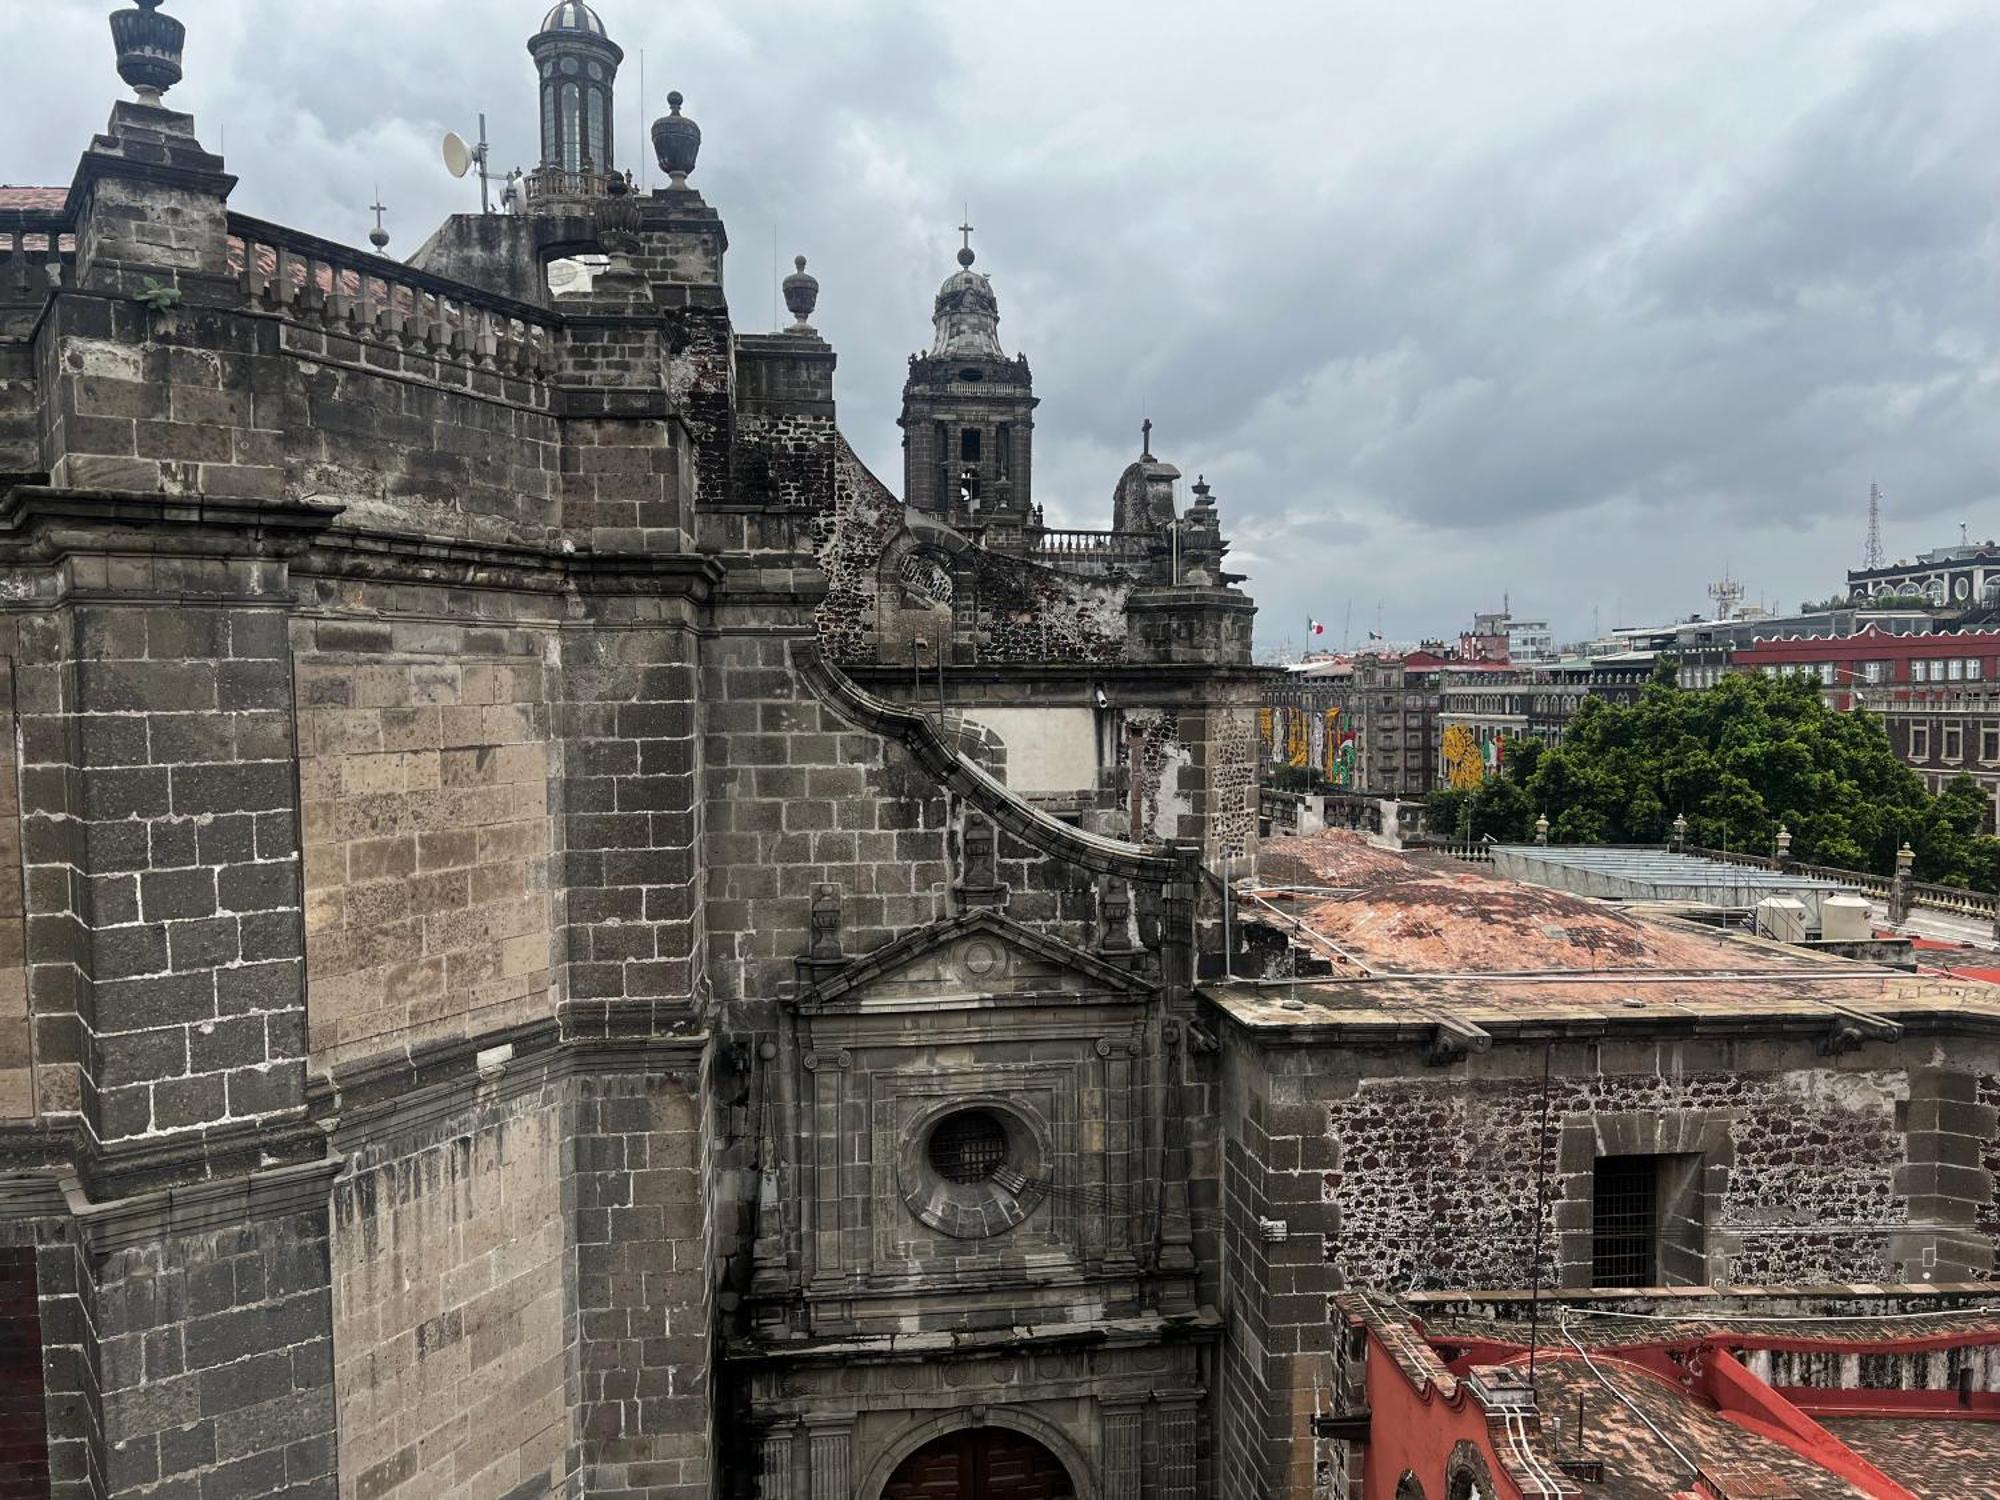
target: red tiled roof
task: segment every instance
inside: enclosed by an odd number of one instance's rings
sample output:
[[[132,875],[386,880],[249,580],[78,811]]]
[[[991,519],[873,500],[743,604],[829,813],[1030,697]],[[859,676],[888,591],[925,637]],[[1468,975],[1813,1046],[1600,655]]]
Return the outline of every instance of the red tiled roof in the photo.
[[[1289,914],[1381,971],[1403,974],[1631,970],[1717,971],[1774,970],[1789,967],[1780,956],[1747,949],[1720,936],[1647,922],[1589,899],[1371,846],[1356,834],[1331,829],[1310,838],[1272,838],[1262,846],[1258,874],[1268,886],[1318,887],[1323,894],[1297,893],[1281,903]]]
[[[1632,1500],[1721,1495],[1733,1500],[1814,1500],[1915,1495],[1930,1500],[2000,1496],[2000,1404],[1985,1383],[1986,1358],[2000,1333],[1984,1287],[1682,1288],[1629,1293],[1557,1294],[1542,1320],[1533,1403],[1520,1400],[1531,1334],[1521,1316],[1531,1299],[1523,1293],[1422,1293],[1406,1304],[1374,1291],[1335,1294],[1336,1320],[1365,1327],[1378,1348],[1365,1363],[1365,1403],[1377,1425],[1390,1412],[1398,1460],[1439,1472],[1466,1432],[1460,1409],[1468,1400],[1486,1416],[1483,1444],[1491,1470],[1513,1482],[1499,1493]],[[1804,1343],[1810,1357],[1781,1363],[1775,1381],[1768,1349]],[[1957,1370],[1973,1375],[1970,1393],[1958,1382]],[[1436,1372],[1441,1359],[1457,1382]]]
[[[47,187],[0,185],[0,210],[60,211],[64,208],[68,195],[67,187]]]
[[[1978,1421],[1862,1418],[1826,1418],[1823,1424],[1850,1448],[1925,1500],[1963,1500],[1963,1496],[2000,1496],[2000,1426]]]

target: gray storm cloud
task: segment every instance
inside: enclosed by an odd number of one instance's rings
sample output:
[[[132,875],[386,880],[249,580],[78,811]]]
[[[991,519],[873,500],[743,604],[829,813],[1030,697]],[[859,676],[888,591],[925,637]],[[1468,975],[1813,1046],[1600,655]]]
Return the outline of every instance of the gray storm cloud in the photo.
[[[1404,635],[1448,631],[1505,592],[1573,637],[1600,623],[1688,612],[1725,565],[1776,604],[1825,595],[1858,556],[1868,483],[1884,484],[1892,553],[1997,533],[1995,296],[2000,294],[2000,12],[1982,0],[1605,6],[1595,0],[1404,0],[1336,5],[1022,4],[998,9],[869,0],[770,0],[756,5],[607,0],[599,8],[629,57],[620,81],[620,154],[638,166],[645,124],[677,87],[708,136],[696,181],[731,227],[730,297],[741,327],[771,323],[773,267],[804,251],[825,288],[817,323],[839,349],[843,427],[881,475],[900,476],[895,420],[905,355],[926,340],[930,295],[949,265],[962,203],[1002,301],[1004,341],[1031,357],[1040,395],[1037,486],[1053,517],[1107,525],[1109,490],[1150,414],[1161,454],[1213,482],[1261,606],[1260,645],[1300,638],[1307,614]],[[529,0],[351,0],[334,7],[246,0],[168,0],[191,28],[188,82],[172,96],[241,177],[238,207],[358,244],[379,186],[402,254],[473,196],[437,165],[437,137],[488,113],[497,163],[528,162],[535,124],[525,40],[544,7]],[[117,92],[102,4],[9,5],[0,83],[14,125],[0,179],[62,183]]]

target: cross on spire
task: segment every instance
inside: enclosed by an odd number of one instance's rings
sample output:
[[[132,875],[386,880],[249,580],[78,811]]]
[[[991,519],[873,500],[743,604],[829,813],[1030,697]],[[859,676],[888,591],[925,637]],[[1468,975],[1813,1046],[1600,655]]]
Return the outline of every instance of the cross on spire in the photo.
[[[958,263],[963,267],[969,268],[975,260],[975,255],[970,246],[970,236],[975,231],[969,220],[969,207],[964,213],[962,224],[957,228],[963,237],[962,249],[957,253]]]
[[[1153,457],[1150,440],[1154,425],[1149,417],[1142,422],[1142,460],[1151,461]]]

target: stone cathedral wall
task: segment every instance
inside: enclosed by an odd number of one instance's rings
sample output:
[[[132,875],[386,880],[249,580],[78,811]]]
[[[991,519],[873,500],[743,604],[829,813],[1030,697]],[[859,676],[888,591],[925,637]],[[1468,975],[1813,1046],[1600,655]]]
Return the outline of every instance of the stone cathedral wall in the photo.
[[[550,709],[539,657],[313,653],[297,660],[299,771],[305,874],[310,1039],[315,1066],[546,1018],[554,1013]]]
[[[473,1500],[506,1494],[543,1495],[559,1483],[571,1438],[566,1372],[575,1320],[567,1304],[560,1089],[547,1085],[506,1101],[473,1103],[432,1131],[394,1136],[363,1149],[334,1191],[332,1225],[334,1389],[340,1410],[340,1475],[342,1500]]]

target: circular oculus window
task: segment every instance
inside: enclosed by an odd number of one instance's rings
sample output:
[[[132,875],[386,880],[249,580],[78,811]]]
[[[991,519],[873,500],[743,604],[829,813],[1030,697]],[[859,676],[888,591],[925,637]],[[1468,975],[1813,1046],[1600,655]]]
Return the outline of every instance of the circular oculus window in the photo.
[[[955,1101],[914,1120],[902,1151],[900,1177],[905,1203],[919,1220],[942,1233],[964,1239],[992,1237],[1011,1229],[1031,1215],[1046,1191],[1041,1169],[1047,1153],[1038,1127],[1016,1110],[994,1101]]]

